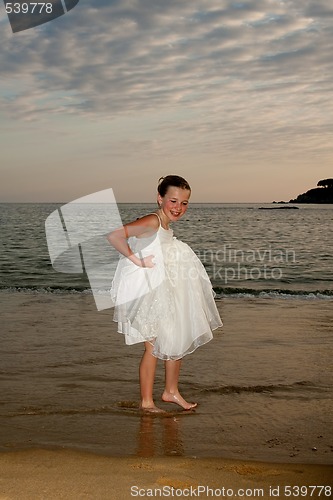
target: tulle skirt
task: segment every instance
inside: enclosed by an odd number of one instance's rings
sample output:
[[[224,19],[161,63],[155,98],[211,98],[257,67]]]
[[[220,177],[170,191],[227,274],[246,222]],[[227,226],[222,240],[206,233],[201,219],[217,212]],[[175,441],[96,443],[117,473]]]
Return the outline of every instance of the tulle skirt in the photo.
[[[214,292],[209,278],[203,265],[191,248],[185,243],[173,238],[171,242],[159,249],[153,248],[156,263],[154,268],[140,268],[124,257],[120,261],[113,282],[111,294],[115,304],[114,321],[118,322],[118,332],[125,334],[127,344],[149,341],[153,346],[153,355],[164,360],[177,360],[192,352],[198,347],[208,342],[213,338],[212,331],[222,325],[220,317],[214,299]],[[145,251],[148,256],[151,250],[148,246]]]

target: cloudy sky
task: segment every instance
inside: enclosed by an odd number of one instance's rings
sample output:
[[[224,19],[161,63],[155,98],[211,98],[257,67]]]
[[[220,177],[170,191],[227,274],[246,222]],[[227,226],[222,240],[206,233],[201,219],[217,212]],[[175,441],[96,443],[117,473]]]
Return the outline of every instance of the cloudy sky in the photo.
[[[240,2],[225,0],[80,0],[79,4],[67,14],[42,26],[13,34],[2,1],[0,7],[0,168],[1,172],[0,201],[70,201],[84,195],[112,187],[118,201],[155,201],[156,182],[160,176],[173,173],[185,176],[193,187],[192,202],[257,202],[287,200],[315,186],[319,179],[333,177],[333,0],[245,0]]]

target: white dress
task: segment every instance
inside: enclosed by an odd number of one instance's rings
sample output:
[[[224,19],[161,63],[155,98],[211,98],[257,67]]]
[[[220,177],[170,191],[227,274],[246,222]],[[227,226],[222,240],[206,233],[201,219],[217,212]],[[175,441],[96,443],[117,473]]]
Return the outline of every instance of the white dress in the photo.
[[[223,325],[214,300],[215,294],[204,266],[190,247],[173,236],[173,230],[164,228],[160,225],[156,233],[148,238],[129,238],[129,246],[139,258],[154,254],[155,267],[151,268],[141,268],[125,257],[121,257],[116,270],[111,289],[111,295],[115,305],[114,321],[118,322],[118,332],[125,334],[126,344],[131,344],[148,341],[153,344],[153,355],[164,360],[178,360],[214,338],[211,331]]]

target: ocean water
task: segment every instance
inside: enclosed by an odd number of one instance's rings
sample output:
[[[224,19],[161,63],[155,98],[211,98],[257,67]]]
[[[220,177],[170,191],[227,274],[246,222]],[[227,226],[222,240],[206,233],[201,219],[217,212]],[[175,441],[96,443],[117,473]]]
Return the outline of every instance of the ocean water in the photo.
[[[0,451],[34,447],[67,447],[117,456],[161,456],[165,455],[214,456],[257,460],[332,463],[333,459],[333,374],[332,367],[333,281],[332,248],[333,206],[302,206],[297,210],[260,210],[274,205],[235,205],[192,204],[183,219],[173,226],[176,236],[190,245],[204,263],[216,292],[216,301],[224,322],[224,328],[215,332],[214,340],[184,359],[181,375],[181,390],[187,399],[200,402],[197,411],[186,412],[162,403],[168,414],[162,418],[142,415],[138,408],[138,366],[142,351],[142,345],[127,347],[112,320],[112,309],[97,311],[86,275],[57,273],[51,266],[44,230],[45,219],[61,204],[1,204],[0,209],[1,266],[0,401]],[[118,208],[125,223],[155,209],[153,204],[125,204]],[[155,393],[157,403],[163,388],[163,363],[158,364]]]
[[[281,296],[286,295],[324,298],[333,296],[333,255],[332,244],[333,222],[333,205],[299,205],[299,210],[287,210],[283,209],[265,210],[260,208],[276,208],[276,205],[240,204],[192,204],[183,218],[172,227],[177,237],[189,244],[203,262],[219,297],[230,295],[262,295]],[[86,274],[66,274],[55,271],[50,263],[45,234],[45,220],[61,204],[0,204],[1,248],[0,289],[11,291],[26,290],[37,290],[41,293],[83,292],[89,293],[90,287]],[[121,219],[125,223],[154,210],[154,204],[119,204]]]

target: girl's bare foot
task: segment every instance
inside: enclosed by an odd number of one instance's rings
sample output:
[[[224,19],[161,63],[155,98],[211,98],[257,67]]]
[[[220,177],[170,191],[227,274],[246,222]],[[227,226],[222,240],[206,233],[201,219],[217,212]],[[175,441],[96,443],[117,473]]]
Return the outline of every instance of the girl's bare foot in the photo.
[[[146,413],[164,413],[166,412],[158,407],[153,403],[152,405],[148,405],[140,404],[139,408]]]
[[[179,392],[175,393],[169,393],[165,391],[164,392],[162,396],[162,400],[165,402],[173,403],[177,404],[186,410],[190,410],[196,407],[198,403],[190,403],[185,400],[180,394]]]

